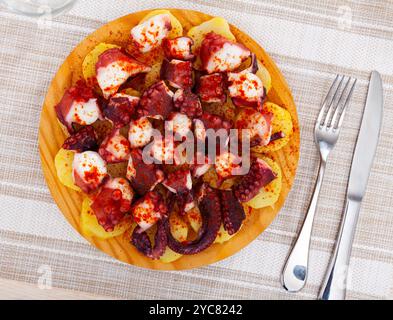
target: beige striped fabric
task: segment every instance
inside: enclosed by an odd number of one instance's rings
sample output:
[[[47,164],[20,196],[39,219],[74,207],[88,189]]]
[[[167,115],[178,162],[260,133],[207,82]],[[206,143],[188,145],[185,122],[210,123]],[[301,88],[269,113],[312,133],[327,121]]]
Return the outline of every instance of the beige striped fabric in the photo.
[[[79,0],[73,10],[47,24],[22,17],[1,8],[0,13],[0,281],[0,298],[50,298],[73,297],[101,297],[128,299],[220,299],[315,299],[331,253],[342,212],[351,157],[360,122],[370,71],[376,69],[384,75],[385,105],[382,133],[366,196],[362,205],[350,266],[349,299],[388,299],[393,297],[393,78],[393,1],[343,1],[308,0],[295,2],[288,0],[194,0],[190,1],[176,0],[127,0],[111,1]],[[37,145],[38,127],[41,105],[52,76],[73,47],[91,32],[108,21],[131,12],[159,6],[193,9],[224,17],[256,39],[272,56],[288,80],[297,105],[301,126],[301,157],[295,184],[282,211],[271,226],[243,251],[221,262],[195,270],[165,273],[137,268],[120,263],[92,247],[69,226],[52,200],[42,175]],[[313,188],[318,166],[318,155],[313,143],[313,126],[321,102],[336,74],[341,72],[359,79],[339,141],[329,160],[312,237],[309,280],[304,290],[297,294],[288,294],[281,288],[279,277],[285,258],[303,219]]]

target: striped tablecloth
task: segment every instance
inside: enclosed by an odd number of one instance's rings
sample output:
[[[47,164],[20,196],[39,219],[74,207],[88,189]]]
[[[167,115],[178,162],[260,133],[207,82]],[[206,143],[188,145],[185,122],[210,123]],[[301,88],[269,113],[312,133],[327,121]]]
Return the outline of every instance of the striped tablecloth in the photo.
[[[351,157],[367,90],[369,72],[375,68],[383,74],[385,94],[385,109],[382,133],[366,196],[363,203],[352,254],[350,269],[352,277],[348,294],[349,299],[374,298],[393,298],[393,103],[393,21],[393,5],[391,1],[339,1],[309,0],[296,2],[288,0],[263,1],[259,0],[160,0],[126,0],[110,1],[82,0],[68,13],[47,24],[9,13],[4,7],[0,9],[0,256],[0,298],[82,298],[213,299],[217,298],[262,299],[315,299],[329,259],[341,216]],[[51,198],[42,175],[37,145],[38,125],[42,101],[52,77],[68,53],[88,34],[108,21],[131,12],[160,6],[186,8],[222,16],[248,33],[268,51],[287,78],[297,105],[301,126],[301,157],[295,184],[284,208],[271,226],[252,243],[238,254],[219,263],[190,271],[166,272],[148,271],[120,263],[92,247],[68,225]],[[299,294],[288,294],[280,287],[279,276],[285,258],[303,219],[316,177],[318,157],[313,141],[313,125],[321,102],[337,72],[356,76],[359,80],[339,141],[330,158],[318,208],[312,240],[309,281],[305,289]]]

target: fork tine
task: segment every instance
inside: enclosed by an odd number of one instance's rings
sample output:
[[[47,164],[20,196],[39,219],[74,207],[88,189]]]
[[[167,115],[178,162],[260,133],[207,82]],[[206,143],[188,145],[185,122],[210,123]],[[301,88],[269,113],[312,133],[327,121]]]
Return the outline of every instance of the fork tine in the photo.
[[[339,94],[341,90],[343,82],[345,78],[345,76],[343,75],[339,84],[336,90],[333,98],[330,104],[329,105],[328,111],[324,122],[323,125],[330,126],[331,122],[328,121],[330,121],[332,112],[337,108],[339,99]]]
[[[333,91],[333,89],[335,86],[340,76],[340,75],[337,74],[335,79],[332,84],[327,95],[326,96],[324,100],[320,111],[317,119],[316,124],[321,125],[322,125],[322,120],[325,113],[328,100],[328,99]],[[329,103],[330,105],[330,102]]]
[[[347,97],[343,107],[342,112],[340,117],[336,128],[339,129],[340,129],[345,115],[346,110],[352,95],[357,81],[357,79],[355,79],[352,86],[350,91]]]
[[[352,77],[349,77],[348,81],[347,81],[338,101],[337,106],[335,110],[331,121],[329,125],[329,129],[331,127],[335,128],[336,126],[336,121],[338,116],[343,108],[343,107],[344,106],[340,107],[342,105],[343,101],[345,101],[348,94],[347,92],[352,80]]]

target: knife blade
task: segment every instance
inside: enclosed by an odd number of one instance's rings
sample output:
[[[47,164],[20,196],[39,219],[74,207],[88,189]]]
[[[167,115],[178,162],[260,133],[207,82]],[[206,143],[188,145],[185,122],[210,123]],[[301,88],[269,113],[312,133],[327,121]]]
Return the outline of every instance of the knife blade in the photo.
[[[382,122],[383,106],[383,88],[381,76],[377,71],[373,71],[371,74],[367,97],[362,118],[360,129],[356,144],[351,166],[347,190],[345,209],[333,254],[318,297],[323,300],[341,300],[345,299],[348,277],[350,256],[361,204],[363,198],[365,193],[373,161],[376,151]]]
[[[351,198],[361,200],[364,196],[373,161],[376,151],[379,138],[380,129],[382,124],[383,104],[383,93],[382,80],[380,74],[376,71],[372,71],[371,77],[365,106],[360,129],[353,157],[350,173],[348,187],[347,196]]]

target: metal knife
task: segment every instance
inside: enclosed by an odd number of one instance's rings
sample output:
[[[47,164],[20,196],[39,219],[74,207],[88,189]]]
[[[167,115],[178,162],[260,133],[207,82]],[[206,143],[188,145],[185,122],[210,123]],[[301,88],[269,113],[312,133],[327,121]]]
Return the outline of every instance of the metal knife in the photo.
[[[360,129],[353,157],[348,184],[345,209],[334,251],[320,292],[318,298],[322,300],[341,300],[345,299],[348,274],[348,269],[352,245],[361,204],[366,188],[377,146],[382,122],[383,104],[383,89],[381,75],[376,71],[372,71],[368,91],[368,92]]]

